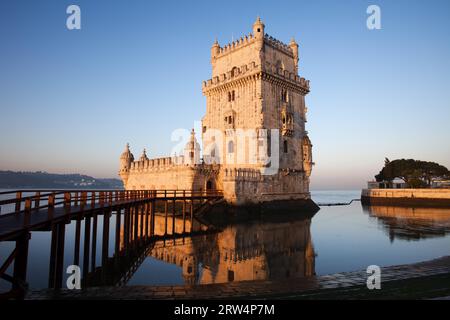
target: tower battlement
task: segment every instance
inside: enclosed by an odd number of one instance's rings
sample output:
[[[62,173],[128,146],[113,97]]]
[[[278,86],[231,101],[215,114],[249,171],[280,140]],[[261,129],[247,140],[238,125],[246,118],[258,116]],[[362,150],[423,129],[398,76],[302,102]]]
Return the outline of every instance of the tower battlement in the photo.
[[[241,37],[237,40],[229,43],[221,47],[216,41],[213,46],[218,45],[217,53],[215,56],[216,58],[220,58],[226,55],[234,52],[248,45],[250,45],[257,41],[257,40],[252,33],[250,33]],[[265,43],[277,49],[282,51],[286,54],[294,58],[294,52],[293,48],[279,40],[273,37],[266,33],[263,39]]]
[[[218,48],[218,53],[215,58],[220,58],[237,50],[241,48],[251,44],[255,42],[255,38],[252,33],[247,34],[249,35],[245,35],[241,37],[237,40],[229,43],[223,46],[223,47],[219,45]],[[217,41],[214,43],[218,45]]]
[[[284,52],[287,55],[291,56],[291,58],[295,58],[294,55],[295,54],[294,49],[287,44],[286,44],[267,34],[265,34],[264,41],[267,44],[273,47],[274,48]]]
[[[261,77],[263,72],[268,75],[280,78],[283,80],[288,82],[298,89],[302,90],[304,93],[308,93],[310,89],[309,81],[293,72],[279,68],[267,61],[264,65],[257,65],[256,62],[252,62],[247,65],[243,65],[240,67],[235,67],[229,71],[206,81],[203,81],[202,86],[203,92],[205,95],[208,91],[222,87],[235,81],[241,81],[256,74],[260,74]]]

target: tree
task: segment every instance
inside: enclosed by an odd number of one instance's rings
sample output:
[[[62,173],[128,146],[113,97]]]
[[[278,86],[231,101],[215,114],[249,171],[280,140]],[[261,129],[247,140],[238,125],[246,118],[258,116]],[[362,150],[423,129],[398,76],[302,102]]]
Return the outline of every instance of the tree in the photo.
[[[381,171],[375,177],[377,182],[386,181],[391,182],[397,178],[401,179],[410,187],[418,188],[419,187],[430,187],[433,179],[440,178],[446,178],[450,177],[450,172],[446,167],[434,162],[430,162],[411,159],[399,159],[391,161],[387,158],[385,158],[385,164]]]

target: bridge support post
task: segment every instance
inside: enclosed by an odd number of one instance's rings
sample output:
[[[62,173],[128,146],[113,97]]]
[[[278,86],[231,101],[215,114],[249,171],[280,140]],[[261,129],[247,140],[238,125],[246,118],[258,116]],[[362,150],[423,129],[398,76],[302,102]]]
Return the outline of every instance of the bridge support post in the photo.
[[[88,286],[86,285],[88,280],[87,278],[89,273],[89,259],[90,243],[91,223],[91,217],[87,216],[85,218],[85,224],[84,241],[83,262],[83,287],[84,287]]]
[[[135,245],[138,240],[139,232],[139,206],[140,208],[139,204],[137,207],[133,207],[134,224],[134,243]]]
[[[109,239],[110,219],[111,211],[107,209],[104,213],[103,217],[104,217],[103,222],[103,226],[102,253],[102,266],[106,266],[108,258],[109,252]]]
[[[176,195],[174,195],[174,199],[172,201],[172,235],[175,236],[175,226],[176,218],[175,220],[176,214]]]
[[[182,233],[185,234],[186,229],[186,225],[185,221],[186,217],[186,206],[185,191],[183,191],[183,196],[184,200],[183,201],[182,214],[183,226]]]
[[[13,269],[13,277],[14,279],[12,287],[14,291],[18,292],[18,298],[23,299],[25,295],[27,287],[26,277],[27,273],[28,252],[29,242],[31,235],[29,232],[26,232],[16,240],[16,245],[15,252],[16,252]]]
[[[96,213],[93,213],[92,220],[93,220],[92,229],[92,241],[91,260],[91,270],[94,271],[96,266],[96,258],[97,238],[97,231],[98,221],[98,217]]]
[[[65,233],[65,223],[63,222],[52,226],[51,247],[50,257],[49,276],[49,288],[60,289],[62,286],[64,259]]]
[[[150,226],[150,235],[153,236],[154,236],[155,228],[155,214],[156,200],[152,200],[150,204],[151,205],[151,209],[150,214],[151,214],[150,221],[151,219]]]
[[[80,248],[81,227],[81,218],[79,217],[77,217],[75,229],[75,234],[74,253],[74,265],[78,265],[79,267]]]
[[[22,193],[23,192],[19,191],[16,193],[16,197],[15,210],[17,212],[19,212],[21,208],[21,203]]]
[[[165,224],[164,231],[165,229],[164,235],[167,235],[168,223],[168,202],[166,196],[164,201],[165,205]]]
[[[129,224],[130,226],[129,218],[130,214],[129,213],[129,208],[127,205],[124,210],[124,246],[125,250],[128,246],[129,236]]]
[[[116,212],[116,221],[115,240],[115,255],[118,256],[119,256],[120,252],[120,242],[121,218],[121,213],[122,209],[120,208],[118,208]]]
[[[149,237],[149,208],[151,204],[148,202],[144,204],[145,212],[145,240],[147,241]]]
[[[145,209],[145,204],[141,204],[143,205],[139,205],[140,221],[140,240],[141,242],[144,238],[144,227]]]

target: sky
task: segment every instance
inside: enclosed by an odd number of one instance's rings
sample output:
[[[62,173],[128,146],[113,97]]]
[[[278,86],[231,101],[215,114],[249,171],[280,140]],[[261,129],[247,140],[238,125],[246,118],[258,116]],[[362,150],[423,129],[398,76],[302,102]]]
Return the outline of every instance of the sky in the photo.
[[[205,113],[206,101],[201,92],[201,82],[211,77],[210,48],[216,36],[221,45],[250,32],[257,15],[265,22],[267,34],[287,43],[294,36],[299,44],[299,75],[311,81],[311,91],[306,98],[308,109],[307,129],[313,144],[314,167],[311,182],[311,189],[360,189],[382,168],[385,159],[411,158],[438,162],[450,168],[450,1],[356,1],[207,1],[142,1],[65,0],[43,1],[1,0],[0,9],[0,170],[45,171],[59,173],[81,173],[99,177],[118,177],[119,157],[128,141],[136,158],[145,146],[150,157],[168,155],[177,142],[171,141],[171,133],[178,128],[191,129]],[[366,8],[373,3],[381,8],[381,30],[368,30]],[[75,4],[81,8],[81,30],[67,30],[67,6]]]

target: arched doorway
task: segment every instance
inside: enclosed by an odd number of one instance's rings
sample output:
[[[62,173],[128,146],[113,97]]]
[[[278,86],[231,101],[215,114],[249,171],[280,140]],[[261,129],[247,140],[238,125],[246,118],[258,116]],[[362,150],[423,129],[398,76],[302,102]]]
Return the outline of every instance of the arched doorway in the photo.
[[[207,181],[206,186],[206,190],[209,191],[214,189],[215,188],[214,183],[212,180],[213,179],[211,179]]]

